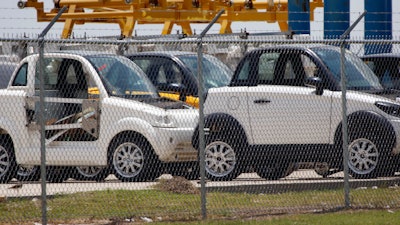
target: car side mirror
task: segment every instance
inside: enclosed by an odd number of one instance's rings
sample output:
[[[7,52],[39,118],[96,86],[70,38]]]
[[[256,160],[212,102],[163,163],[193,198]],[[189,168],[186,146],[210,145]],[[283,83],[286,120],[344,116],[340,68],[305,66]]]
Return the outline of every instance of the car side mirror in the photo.
[[[316,95],[322,95],[323,93],[323,83],[321,78],[317,77],[308,77],[307,79],[306,77],[305,85],[308,87],[312,87],[316,88]]]

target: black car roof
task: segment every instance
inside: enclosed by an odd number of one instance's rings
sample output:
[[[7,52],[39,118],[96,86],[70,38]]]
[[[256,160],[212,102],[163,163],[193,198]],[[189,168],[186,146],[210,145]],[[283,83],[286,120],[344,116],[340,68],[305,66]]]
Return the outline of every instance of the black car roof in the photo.
[[[140,52],[128,54],[124,55],[128,57],[133,56],[166,56],[170,57],[172,56],[187,55],[197,55],[197,53],[196,52],[184,51],[162,51],[158,52],[152,51],[148,51],[144,52]]]
[[[359,57],[365,59],[370,58],[400,58],[400,53],[379,53],[375,54],[370,54]]]
[[[297,50],[311,50],[314,48],[322,48],[338,50],[340,48],[337,46],[326,45],[320,44],[302,45],[298,44],[294,45],[289,45],[278,45],[270,46],[259,48],[254,49],[253,51],[262,50],[274,49],[278,49]]]
[[[105,52],[99,51],[94,51],[76,50],[62,50],[58,51],[50,52],[51,53],[61,53],[75,55],[84,56],[82,57],[89,56],[97,56],[95,55],[102,56],[119,56],[118,54],[114,53]]]

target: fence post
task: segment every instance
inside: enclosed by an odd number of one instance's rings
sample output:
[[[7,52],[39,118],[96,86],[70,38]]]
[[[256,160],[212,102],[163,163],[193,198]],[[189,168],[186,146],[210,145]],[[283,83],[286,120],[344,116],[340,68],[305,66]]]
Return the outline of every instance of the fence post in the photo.
[[[199,107],[199,152],[200,156],[199,160],[201,181],[200,179],[201,187],[201,207],[202,219],[207,219],[206,199],[205,176],[205,146],[204,123],[204,90],[202,68],[202,39],[211,27],[225,11],[222,8],[217,14],[200,35],[198,39],[197,47],[197,62],[198,74],[197,74],[199,82],[198,83]]]
[[[40,92],[39,99],[40,97],[39,106],[39,111],[40,135],[41,160],[41,195],[42,203],[41,207],[42,213],[42,224],[47,225],[47,215],[46,180],[46,158],[45,151],[46,153],[45,144],[45,124],[44,119],[45,121],[44,114],[45,110],[44,91],[44,57],[43,59],[44,51],[44,37],[61,15],[67,8],[65,5],[57,14],[41,33],[38,38],[39,62],[39,70]]]
[[[343,156],[343,160],[344,182],[344,191],[345,207],[348,208],[350,207],[350,197],[349,176],[349,171],[348,162],[349,158],[348,143],[348,132],[347,109],[346,91],[347,87],[346,85],[345,64],[345,53],[346,43],[345,39],[347,38],[350,33],[364,16],[365,16],[366,12],[364,12],[340,37],[340,45],[341,55],[340,59],[341,85],[342,94],[341,98],[342,102],[342,124]]]

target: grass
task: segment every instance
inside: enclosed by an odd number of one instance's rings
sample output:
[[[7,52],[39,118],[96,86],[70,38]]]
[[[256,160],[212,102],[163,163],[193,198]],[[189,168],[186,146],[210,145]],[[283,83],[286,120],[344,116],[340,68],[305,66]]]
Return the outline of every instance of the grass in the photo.
[[[354,210],[346,210],[341,212],[318,214],[300,214],[294,215],[272,216],[267,217],[251,218],[232,220],[212,220],[188,222],[155,222],[154,225],[181,225],[185,224],[190,225],[235,225],[239,224],[260,225],[322,225],[326,224],[333,225],[389,225],[398,224],[400,212],[396,211],[380,210],[370,210],[366,211]]]
[[[48,222],[53,224],[62,223],[86,223],[96,221],[129,221],[134,220],[137,224],[144,217],[157,221],[172,221],[168,223],[164,222],[159,224],[183,224],[178,221],[192,224],[298,224],[397,224],[400,214],[397,210],[400,206],[400,188],[386,188],[351,190],[351,209],[343,210],[344,198],[343,190],[335,190],[292,192],[277,194],[262,194],[211,192],[207,193],[207,221],[202,221],[200,193],[195,188],[191,191],[184,181],[170,183],[162,181],[153,190],[111,190],[51,196],[47,199],[48,213]],[[30,224],[41,221],[41,208],[40,199],[34,198],[13,198],[0,202],[0,224]],[[358,211],[361,209],[369,211]]]

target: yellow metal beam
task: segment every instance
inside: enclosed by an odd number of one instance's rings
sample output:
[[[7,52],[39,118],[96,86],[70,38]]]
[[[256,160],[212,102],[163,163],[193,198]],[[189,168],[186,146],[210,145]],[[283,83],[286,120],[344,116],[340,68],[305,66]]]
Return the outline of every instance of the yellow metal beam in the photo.
[[[65,20],[64,27],[62,34],[62,38],[67,38],[71,35],[74,24],[75,21],[70,18],[68,18]],[[76,6],[77,5],[70,5],[68,11],[68,13],[72,13],[75,12]]]
[[[78,8],[99,8],[104,7],[118,9],[122,9],[126,10],[130,8],[133,4],[133,0],[129,3],[125,3],[129,1],[121,0],[56,0],[55,3],[55,7],[57,7],[61,8],[65,6],[69,7],[70,5],[74,5]]]
[[[221,16],[217,22],[221,25],[220,33],[232,33],[231,26],[232,22],[241,21],[254,21],[272,23],[277,22],[282,32],[288,30],[288,15],[287,0],[281,0],[277,1],[269,0],[265,1],[249,0],[55,0],[54,8],[49,12],[45,12],[43,8],[43,3],[36,0],[28,0],[21,2],[24,7],[32,7],[36,9],[37,13],[37,21],[42,22],[51,21],[56,15],[60,7],[68,6],[68,11],[61,16],[58,22],[65,22],[62,37],[66,38],[70,37],[73,28],[75,24],[95,23],[114,23],[119,24],[121,30],[121,34],[127,37],[131,36],[136,23],[141,24],[164,24],[161,34],[170,34],[174,24],[181,26],[184,33],[188,34],[192,34],[191,23],[209,23],[217,14],[222,8],[226,12]],[[314,0],[310,2],[310,20],[314,19],[314,10],[318,7],[323,7],[323,0]]]
[[[165,20],[164,25],[162,32],[162,35],[170,34],[172,30],[174,23],[171,21],[166,21]]]
[[[177,24],[180,25],[182,28],[182,32],[185,34],[189,35],[193,35],[190,23],[189,21],[182,21]]]
[[[220,32],[218,33],[223,34],[232,33],[231,27],[229,26],[231,26],[231,22],[227,20],[223,20],[221,23],[221,25]]]
[[[133,31],[136,21],[134,17],[135,16],[128,16],[130,17],[126,17],[125,24],[124,24],[122,32],[121,32],[123,36],[127,37],[131,37],[133,32]],[[131,6],[130,10],[133,11],[133,6]]]

